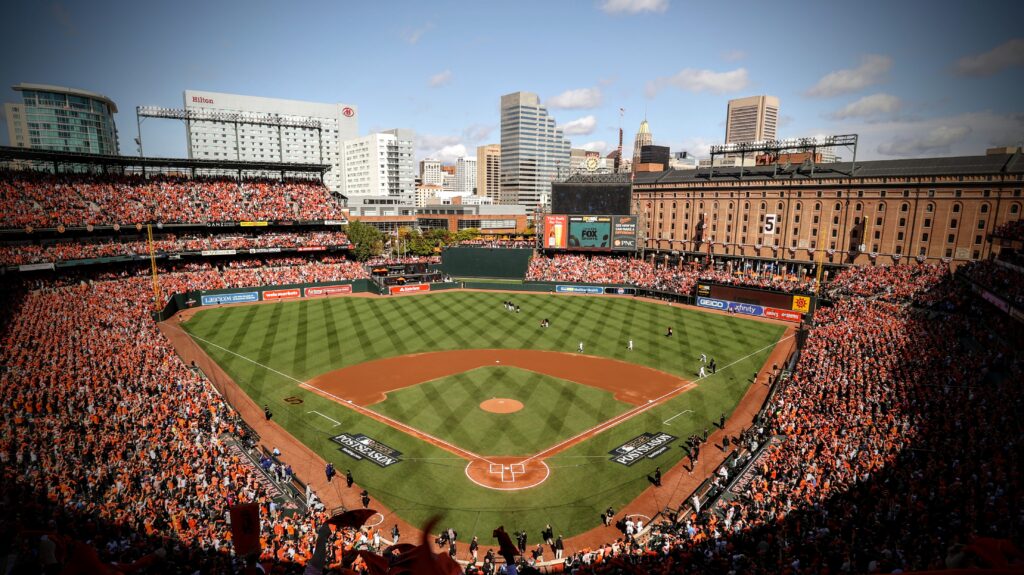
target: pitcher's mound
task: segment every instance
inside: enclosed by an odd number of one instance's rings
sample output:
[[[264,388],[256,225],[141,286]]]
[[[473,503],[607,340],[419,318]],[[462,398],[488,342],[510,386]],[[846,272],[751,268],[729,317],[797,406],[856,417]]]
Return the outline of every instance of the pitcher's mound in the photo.
[[[492,398],[481,403],[480,406],[483,410],[494,413],[512,413],[523,409],[524,405],[517,400],[504,398]]]

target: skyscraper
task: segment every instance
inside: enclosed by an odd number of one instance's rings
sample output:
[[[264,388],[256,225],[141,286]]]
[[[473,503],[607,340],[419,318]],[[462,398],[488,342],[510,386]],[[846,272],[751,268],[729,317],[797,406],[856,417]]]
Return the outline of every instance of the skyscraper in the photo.
[[[518,92],[502,96],[500,102],[501,124],[501,182],[500,203],[526,205],[531,212],[541,206],[550,204],[551,184],[560,174],[568,175],[570,155],[570,144],[540,101],[536,94],[525,92]]]
[[[637,133],[635,137],[633,149],[633,158],[632,163],[634,167],[641,161],[641,148],[644,146],[649,146],[653,144],[652,134],[651,134],[647,120],[645,118],[641,123]]]
[[[408,196],[410,200],[415,192],[415,175],[413,165],[414,134],[411,130],[395,129],[343,141],[344,162],[345,170],[344,177],[345,195],[349,197],[364,195]]]
[[[114,102],[103,95],[77,89],[47,85],[21,83],[11,88],[22,93],[22,104],[6,103],[5,107],[10,146],[17,147],[68,152],[117,155],[119,150],[114,114],[118,111]]]
[[[485,196],[497,202],[500,196],[501,148],[500,144],[488,144],[477,148],[477,195]]]
[[[727,107],[726,131],[725,144],[769,140],[777,139],[777,129],[779,110],[779,98],[772,96],[762,95],[729,100]]]

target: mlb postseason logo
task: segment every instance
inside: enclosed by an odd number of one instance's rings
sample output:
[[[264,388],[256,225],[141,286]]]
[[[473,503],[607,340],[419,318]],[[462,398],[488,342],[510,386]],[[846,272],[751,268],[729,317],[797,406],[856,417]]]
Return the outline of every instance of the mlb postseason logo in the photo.
[[[341,446],[339,450],[354,459],[359,460],[366,459],[380,467],[385,468],[401,461],[400,457],[402,453],[363,434],[352,435],[345,433],[330,438]]]
[[[646,458],[653,459],[668,451],[670,443],[678,437],[665,433],[654,433],[646,432],[632,439],[609,452],[611,460],[626,466],[631,466],[641,459]]]

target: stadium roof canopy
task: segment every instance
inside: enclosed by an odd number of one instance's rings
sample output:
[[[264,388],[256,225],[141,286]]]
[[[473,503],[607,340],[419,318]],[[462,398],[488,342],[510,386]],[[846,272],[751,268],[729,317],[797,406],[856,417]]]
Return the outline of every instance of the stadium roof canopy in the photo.
[[[653,184],[690,183],[705,181],[756,180],[835,179],[922,176],[955,176],[959,175],[1024,174],[1024,157],[1021,153],[969,156],[887,160],[858,161],[855,167],[849,162],[827,163],[816,163],[813,174],[809,165],[777,166],[715,167],[713,172],[704,167],[693,170],[671,170],[660,172],[636,172],[634,183],[640,185]]]
[[[132,156],[110,155],[65,152],[0,146],[0,162],[21,161],[69,165],[70,164],[128,168],[172,168],[186,170],[214,170],[288,172],[303,172],[323,174],[332,167],[328,164],[293,163],[281,162],[256,162],[225,160],[202,160],[182,158],[151,158]]]

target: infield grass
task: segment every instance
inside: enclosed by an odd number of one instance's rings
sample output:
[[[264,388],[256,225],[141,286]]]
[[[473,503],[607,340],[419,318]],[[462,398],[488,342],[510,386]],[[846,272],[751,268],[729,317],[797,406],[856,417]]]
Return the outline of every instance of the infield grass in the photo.
[[[342,297],[201,310],[183,326],[259,405],[268,404],[274,412],[274,421],[341,469],[351,468],[357,482],[407,521],[418,526],[435,514],[444,514],[443,525],[455,528],[464,540],[476,534],[488,545],[492,528],[527,529],[533,542],[546,522],[565,538],[599,525],[599,514],[609,506],[620,509],[649,485],[647,476],[657,466],[667,469],[683,458],[682,438],[657,459],[642,459],[629,468],[611,461],[608,451],[645,432],[666,432],[681,438],[705,430],[724,413],[728,417],[784,330],[782,326],[737,317],[618,297],[452,291],[418,296],[391,298]],[[719,373],[698,382],[698,386],[547,459],[552,474],[542,485],[519,492],[498,492],[469,482],[463,459],[298,386],[316,375],[373,359],[430,351],[482,348],[539,349],[574,353],[579,340],[585,341],[587,353],[636,363],[695,380],[701,352],[717,359]],[[478,389],[469,384],[446,394],[409,393],[411,407],[373,406],[378,409],[404,411],[403,420],[428,417],[419,411],[438,411],[436,428],[471,428],[454,408],[442,418],[434,401],[440,396],[454,404],[478,404]],[[346,457],[329,438],[342,432],[365,434],[402,452],[401,462],[385,469]],[[359,507],[357,492],[333,484],[349,507]],[[675,494],[670,501],[671,485],[657,491],[665,505],[677,505],[686,494]],[[522,314],[508,314],[501,303],[508,299],[521,306]],[[565,425],[591,427],[590,421],[568,421]],[[541,331],[539,322],[549,317],[552,327]],[[668,325],[674,327],[675,337],[663,337]],[[634,352],[626,351],[626,340],[634,339]]]
[[[610,392],[542,374],[513,367],[484,367],[391,392],[385,401],[369,406],[375,411],[483,456],[531,455],[590,428],[630,409],[632,405],[616,400]],[[523,402],[523,409],[514,413],[498,414],[483,410],[479,404],[491,398],[509,398]]]

